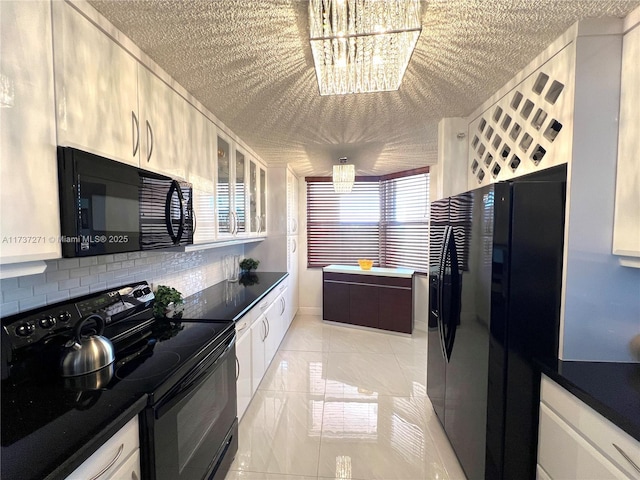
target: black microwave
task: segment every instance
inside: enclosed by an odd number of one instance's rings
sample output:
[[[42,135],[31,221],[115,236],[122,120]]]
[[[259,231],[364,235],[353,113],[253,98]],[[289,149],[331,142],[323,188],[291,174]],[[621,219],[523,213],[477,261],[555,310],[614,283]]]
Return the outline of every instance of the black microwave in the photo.
[[[193,243],[193,217],[191,184],[69,147],[58,147],[58,167],[62,253],[63,257],[79,257],[147,250],[189,245]]]

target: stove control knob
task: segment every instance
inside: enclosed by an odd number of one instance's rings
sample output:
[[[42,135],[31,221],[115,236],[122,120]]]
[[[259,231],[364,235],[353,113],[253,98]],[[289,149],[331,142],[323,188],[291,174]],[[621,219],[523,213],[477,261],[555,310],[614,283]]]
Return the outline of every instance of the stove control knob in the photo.
[[[31,335],[35,330],[35,325],[26,323],[17,327],[15,331],[18,336],[26,337],[27,336]]]
[[[60,322],[69,322],[72,318],[72,314],[67,311],[60,314],[59,313],[58,320]]]
[[[55,318],[51,316],[47,316],[39,320],[39,323],[40,327],[45,328],[50,328],[56,325],[57,322]]]

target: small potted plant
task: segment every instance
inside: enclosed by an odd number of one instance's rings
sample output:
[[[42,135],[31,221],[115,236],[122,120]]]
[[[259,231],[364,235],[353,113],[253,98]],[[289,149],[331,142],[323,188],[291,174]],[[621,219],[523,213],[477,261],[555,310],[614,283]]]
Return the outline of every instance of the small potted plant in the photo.
[[[184,301],[181,293],[174,288],[162,285],[159,285],[155,293],[155,300],[153,310],[154,316],[157,318],[172,318],[176,315],[179,316],[182,311]]]
[[[251,273],[251,270],[256,270],[260,262],[257,260],[250,258],[246,258],[241,261],[240,261],[239,265],[244,275],[247,275]]]

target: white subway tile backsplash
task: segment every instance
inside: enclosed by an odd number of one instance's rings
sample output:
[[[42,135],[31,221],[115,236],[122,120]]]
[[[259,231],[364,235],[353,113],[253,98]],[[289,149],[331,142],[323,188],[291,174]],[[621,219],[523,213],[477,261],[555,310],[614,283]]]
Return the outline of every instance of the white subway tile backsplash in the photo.
[[[88,286],[99,282],[99,278],[98,275],[88,275],[90,276],[82,277],[80,280],[80,285],[83,286]]]
[[[8,279],[4,279],[0,280],[0,287],[2,291],[15,289],[18,288],[18,278],[6,278]]]
[[[35,295],[46,294],[56,292],[60,290],[59,286],[59,282],[49,282],[43,285],[34,287],[34,291],[33,294]]]
[[[83,268],[78,268],[71,271],[70,272],[70,278],[78,278],[86,276],[90,274],[90,267],[81,267]]]
[[[35,275],[31,275],[20,277],[18,279],[18,283],[19,287],[26,287],[31,286],[42,285],[46,282],[44,274],[37,274]]]
[[[117,287],[132,282],[146,280],[155,287],[161,284],[173,286],[187,296],[223,280],[222,267],[222,256],[230,254],[243,255],[244,247],[240,245],[186,253],[178,252],[132,252],[127,254],[107,255],[77,259],[64,259],[47,261],[47,270],[42,274],[1,280],[2,302],[0,306],[0,316],[5,316],[94,292]]]
[[[90,286],[90,292],[98,292],[107,289],[107,283],[105,282],[99,282]]]
[[[75,288],[69,290],[69,298],[73,298],[89,294],[90,293],[90,289],[87,285],[82,287]]]
[[[15,302],[4,303],[0,304],[0,317],[5,317],[19,312],[19,305],[17,301],[13,301]]]
[[[20,311],[23,311],[37,308],[46,305],[46,295],[40,295],[38,296],[33,296],[19,301],[19,307]]]
[[[67,290],[81,286],[80,285],[80,279],[78,278],[73,278],[71,279],[58,282],[58,290],[62,291],[63,290]]]
[[[93,266],[98,264],[98,260],[97,257],[88,257],[86,258],[81,258],[79,262],[79,266],[82,267]]]
[[[47,304],[55,303],[61,301],[69,299],[69,293],[68,289],[63,291],[52,293],[48,293],[46,296],[47,300]]]
[[[96,265],[91,267],[90,268],[90,273],[91,275],[95,275],[101,273],[106,272],[107,268],[106,265]]]
[[[69,270],[59,270],[49,271],[49,265],[45,274],[46,282],[55,282],[61,280],[65,280],[69,279]]]
[[[66,270],[74,269],[79,268],[79,259],[75,258],[76,259],[68,259],[58,260],[58,269],[61,270],[65,269]]]
[[[34,287],[19,287],[13,290],[3,291],[2,294],[2,299],[3,303],[19,300],[33,296]],[[39,288],[38,286],[34,288]]]

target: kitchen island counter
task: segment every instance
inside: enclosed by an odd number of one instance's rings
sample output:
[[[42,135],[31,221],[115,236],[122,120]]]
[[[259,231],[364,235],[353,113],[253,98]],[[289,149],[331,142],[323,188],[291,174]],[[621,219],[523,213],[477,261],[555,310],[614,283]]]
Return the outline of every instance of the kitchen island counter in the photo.
[[[414,275],[414,270],[399,267],[397,268],[377,267],[373,267],[369,270],[362,270],[359,266],[345,265],[330,265],[323,268],[323,272],[336,273],[366,275],[403,278],[410,278]]]

